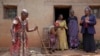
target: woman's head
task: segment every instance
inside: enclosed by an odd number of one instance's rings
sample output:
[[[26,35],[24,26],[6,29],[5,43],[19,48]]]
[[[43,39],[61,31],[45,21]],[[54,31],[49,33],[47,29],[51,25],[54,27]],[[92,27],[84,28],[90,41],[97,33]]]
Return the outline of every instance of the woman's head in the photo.
[[[27,18],[28,17],[28,13],[26,9],[23,9],[21,12],[21,16],[23,20]]]
[[[91,8],[90,7],[86,7],[85,10],[85,15],[90,15],[91,13]]]
[[[60,14],[58,18],[58,20],[63,20],[64,16],[63,18],[63,14]]]
[[[74,10],[72,8],[69,13],[70,16],[74,16]]]

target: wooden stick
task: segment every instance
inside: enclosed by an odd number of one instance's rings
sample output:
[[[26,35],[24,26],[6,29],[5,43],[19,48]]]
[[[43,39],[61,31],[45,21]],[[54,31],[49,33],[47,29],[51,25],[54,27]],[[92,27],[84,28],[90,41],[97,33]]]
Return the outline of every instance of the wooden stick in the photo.
[[[37,32],[40,38],[40,40],[46,53],[47,55],[49,53],[46,47],[44,42],[43,41],[38,29],[37,28]]]
[[[23,35],[22,40],[23,44],[22,42],[22,50],[23,48],[22,52],[23,50],[22,54],[24,54],[22,56],[26,55],[25,54],[24,46],[25,48],[24,43],[25,45],[24,40],[25,42],[24,38],[25,38]]]

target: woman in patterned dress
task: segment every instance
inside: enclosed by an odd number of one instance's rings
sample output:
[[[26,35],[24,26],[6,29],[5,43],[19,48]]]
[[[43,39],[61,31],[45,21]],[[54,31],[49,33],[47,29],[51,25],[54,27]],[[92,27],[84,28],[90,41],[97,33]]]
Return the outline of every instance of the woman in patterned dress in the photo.
[[[23,9],[21,13],[21,17],[16,17],[13,21],[12,27],[11,27],[12,41],[11,54],[13,56],[20,56],[20,53],[21,43],[23,39],[22,39],[24,36],[24,46],[26,50],[28,46],[27,45],[28,39],[26,34],[26,30],[28,32],[32,32],[36,30],[37,30],[38,27],[36,26],[35,28],[31,29],[28,28],[28,13],[26,9]],[[27,54],[23,55],[26,56],[27,56]],[[25,52],[26,52],[26,51],[25,50]]]
[[[68,31],[69,37],[70,49],[74,49],[78,47],[79,43],[78,34],[79,30],[78,25],[78,21],[76,16],[74,16],[74,10],[71,9],[70,11],[70,15],[68,19],[69,23],[68,24],[68,29],[69,27]]]

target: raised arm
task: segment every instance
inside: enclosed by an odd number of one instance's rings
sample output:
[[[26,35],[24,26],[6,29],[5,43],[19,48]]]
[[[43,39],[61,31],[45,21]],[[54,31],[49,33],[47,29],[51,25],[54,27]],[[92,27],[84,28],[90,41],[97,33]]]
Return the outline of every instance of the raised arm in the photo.
[[[27,32],[32,32],[38,29],[37,25],[35,28],[29,29],[28,22],[27,20],[26,29]]]

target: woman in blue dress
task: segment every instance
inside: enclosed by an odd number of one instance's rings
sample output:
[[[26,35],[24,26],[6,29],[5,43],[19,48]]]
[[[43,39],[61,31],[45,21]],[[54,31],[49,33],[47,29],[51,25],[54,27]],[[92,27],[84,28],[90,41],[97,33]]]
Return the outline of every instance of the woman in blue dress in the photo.
[[[74,14],[74,10],[71,9],[70,11],[68,21],[69,19],[68,28],[69,39],[69,43],[70,47],[69,45],[70,49],[72,49],[77,48],[79,43],[78,34],[79,30],[78,26],[78,22],[77,18]]]

